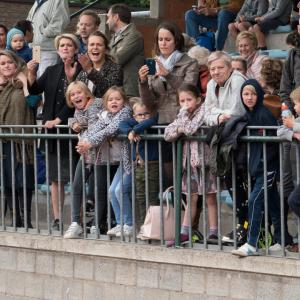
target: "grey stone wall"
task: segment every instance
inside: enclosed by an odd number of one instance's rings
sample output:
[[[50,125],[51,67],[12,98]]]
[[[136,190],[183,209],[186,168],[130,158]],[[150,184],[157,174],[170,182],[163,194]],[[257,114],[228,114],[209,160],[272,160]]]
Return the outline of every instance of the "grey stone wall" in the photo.
[[[0,233],[0,299],[68,299],[135,300],[154,300],[235,299],[262,299],[266,300],[287,299],[299,299],[300,291],[300,277],[299,260],[267,257],[255,257],[243,259],[239,259],[228,253],[221,253],[207,250],[167,249],[161,246],[141,245],[105,241],[83,240],[65,240],[59,237],[30,235],[14,233]]]

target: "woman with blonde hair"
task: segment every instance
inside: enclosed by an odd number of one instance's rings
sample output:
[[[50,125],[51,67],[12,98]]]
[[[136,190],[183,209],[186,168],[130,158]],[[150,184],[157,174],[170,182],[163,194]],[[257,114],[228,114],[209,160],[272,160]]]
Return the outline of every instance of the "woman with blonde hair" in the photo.
[[[43,127],[48,129],[48,133],[58,133],[55,129],[55,125],[67,125],[68,118],[74,116],[74,108],[68,107],[66,102],[65,95],[69,82],[72,82],[81,69],[81,67],[76,60],[76,55],[79,49],[79,42],[75,35],[67,33],[63,33],[55,38],[55,47],[61,60],[55,65],[48,67],[40,77],[36,79],[36,70],[37,62],[33,60],[27,64],[29,71],[29,80],[31,84],[30,93],[35,94],[44,93],[45,100],[43,110]],[[49,180],[51,183],[51,192],[54,221],[52,227],[53,230],[59,230],[62,219],[61,210],[59,206],[59,198],[62,209],[64,201],[64,184],[70,180],[69,151],[69,140],[60,140],[60,152],[58,148],[56,139],[48,141],[49,167]],[[68,133],[68,131],[60,129],[59,133]],[[58,165],[60,165],[61,174],[58,174]],[[76,157],[73,157],[73,163],[76,163]]]
[[[239,33],[236,40],[236,45],[237,49],[241,56],[242,57],[247,61],[247,72],[246,74],[249,79],[255,79],[259,81],[260,79],[260,75],[262,64],[263,59],[267,56],[263,55],[260,55],[258,49],[258,41],[254,33],[248,31],[244,31],[240,33]]]

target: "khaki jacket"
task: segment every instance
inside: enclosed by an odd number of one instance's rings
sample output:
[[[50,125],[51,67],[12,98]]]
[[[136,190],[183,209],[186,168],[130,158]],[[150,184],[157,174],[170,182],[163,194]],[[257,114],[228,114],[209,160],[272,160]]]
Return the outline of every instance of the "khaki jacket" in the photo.
[[[179,110],[179,106],[177,98],[177,90],[182,83],[190,83],[196,85],[198,81],[199,73],[199,67],[198,62],[194,59],[190,58],[187,54],[184,54],[178,62],[174,66],[173,70],[165,77],[166,81],[164,82],[160,77],[152,76],[148,76],[148,82],[143,83],[139,83],[139,88],[141,97],[143,102],[147,105],[156,105],[158,109],[159,115],[159,124],[164,124],[173,122],[176,117]]]
[[[126,94],[130,96],[139,96],[138,85],[138,72],[140,68],[144,63],[145,59],[144,54],[144,40],[140,32],[138,32],[134,24],[130,23],[126,29],[121,33],[121,37],[119,35],[115,41],[113,37],[110,42],[110,46],[111,50],[110,53],[117,63],[122,66],[124,79],[123,84]]]

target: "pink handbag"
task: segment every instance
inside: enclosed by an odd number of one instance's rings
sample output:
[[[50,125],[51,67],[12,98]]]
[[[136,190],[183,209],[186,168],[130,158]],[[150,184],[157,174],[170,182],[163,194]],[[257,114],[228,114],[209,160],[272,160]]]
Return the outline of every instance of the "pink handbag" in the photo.
[[[147,212],[144,223],[141,228],[142,239],[147,239],[160,240],[160,232],[161,234],[160,227],[160,206],[150,206]],[[175,237],[175,220],[174,207],[169,202],[169,198],[168,196],[169,192],[173,190],[173,187],[169,187],[163,194],[163,199],[166,204],[163,205],[164,231],[164,240],[173,240]]]

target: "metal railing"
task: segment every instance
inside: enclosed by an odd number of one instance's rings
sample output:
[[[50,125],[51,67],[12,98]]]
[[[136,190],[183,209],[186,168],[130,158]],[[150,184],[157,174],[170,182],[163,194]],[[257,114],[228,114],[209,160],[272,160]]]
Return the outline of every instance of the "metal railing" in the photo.
[[[69,195],[66,202],[71,201],[71,210],[74,209],[74,185],[73,188],[76,154],[73,143],[79,138],[64,126],[59,126],[50,132],[45,130],[41,132],[41,126],[22,126],[20,132],[15,130],[21,126],[0,126],[0,151],[1,219],[0,224],[1,230],[63,236],[70,221],[69,205],[63,205],[62,193],[64,185],[61,179],[62,167],[61,157],[65,157],[67,151],[69,163]],[[187,148],[187,162],[191,160],[190,141],[199,141],[199,146],[204,150],[205,140],[204,132],[197,136],[181,138],[167,146],[163,134],[164,126],[155,126],[156,134],[146,134],[140,135],[145,142],[144,166],[145,178],[145,211],[155,201],[149,198],[149,175],[153,167],[148,159],[150,154],[148,149],[150,141],[157,141],[158,161],[158,176],[157,180],[158,194],[156,205],[160,207],[160,238],[141,240],[137,238],[138,231],[136,216],[136,164],[131,160],[132,172],[130,176],[132,181],[131,190],[132,235],[127,235],[124,229],[125,221],[125,212],[123,177],[125,170],[121,168],[122,177],[119,197],[121,230],[120,238],[107,235],[106,231],[111,229],[115,224],[114,212],[111,206],[110,188],[113,175],[119,165],[113,165],[110,156],[110,147],[107,148],[107,160],[103,162],[100,169],[95,165],[93,170],[86,168],[84,159],[78,160],[82,167],[82,197],[80,222],[83,229],[83,237],[105,240],[119,240],[123,242],[138,243],[147,243],[165,245],[164,227],[165,201],[163,197],[164,191],[169,185],[173,185],[175,190],[168,195],[173,197],[175,217],[175,247],[183,246],[181,242],[180,237],[182,202],[182,194],[181,190],[183,169],[182,159],[184,142]],[[205,186],[202,194],[202,225],[197,225],[197,229],[203,232],[203,239],[195,243],[193,239],[194,231],[192,226],[191,195],[191,164],[186,164],[185,171],[187,175],[187,193],[184,201],[187,205],[189,218],[189,237],[184,246],[202,249],[210,249],[227,251],[238,247],[236,226],[238,201],[237,194],[238,172],[234,156],[232,157],[230,174],[216,178],[217,220],[218,239],[212,242],[208,238],[208,225]],[[274,149],[278,148],[279,156],[279,179],[276,185],[279,189],[280,203],[280,210],[281,244],[285,245],[284,195],[283,176],[283,151],[282,140],[275,136],[267,136],[267,131],[276,129],[276,127],[247,127],[247,135],[241,137],[240,141],[247,145],[247,155],[249,163],[250,144],[255,143],[263,143],[263,151],[264,229],[262,240],[264,248],[259,251],[269,256],[269,248],[270,228],[268,183],[267,156],[267,145],[272,144]],[[59,230],[52,229],[51,224],[52,214],[49,170],[57,163],[58,185]],[[87,171],[93,173],[94,179],[93,195],[95,208],[94,217],[95,230],[91,233],[88,224],[91,217],[86,213],[87,205]],[[38,181],[38,173],[39,169],[37,148],[41,142],[44,146],[45,176],[45,182],[42,188],[46,188],[43,195]],[[103,196],[99,192],[99,176],[106,177],[106,194],[105,205],[98,198]],[[251,192],[252,179],[248,171],[244,169],[243,183],[246,187],[247,201]],[[232,210],[228,209],[222,201],[222,190],[230,190],[232,201]],[[28,155],[27,150],[28,140],[33,153],[32,170],[28,171]],[[299,185],[299,149],[296,143],[296,180]],[[202,164],[198,171],[204,183],[207,175],[207,168]],[[49,161],[50,145],[56,149],[57,161]],[[221,239],[227,232],[233,230],[233,241],[225,242]],[[295,255],[286,252],[284,246],[281,251],[275,254],[282,256],[295,257]],[[263,132],[262,136],[250,136],[250,130],[259,129]],[[99,215],[104,211],[98,211],[100,207],[106,206],[105,219],[105,225]],[[167,165],[165,161],[166,146],[170,148],[170,159]],[[231,187],[224,187],[225,176],[231,180]],[[33,209],[29,209],[31,201],[28,189],[32,189]],[[298,219],[294,230],[300,232]],[[127,138],[121,135],[116,138],[123,141]],[[29,181],[33,181],[33,187],[28,187]],[[204,151],[200,159],[204,162]],[[12,169],[7,169],[7,161]],[[11,214],[11,219],[7,214],[8,210]],[[228,218],[232,218],[232,223],[228,222]],[[21,158],[16,155],[21,153]]]

